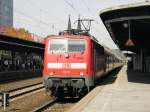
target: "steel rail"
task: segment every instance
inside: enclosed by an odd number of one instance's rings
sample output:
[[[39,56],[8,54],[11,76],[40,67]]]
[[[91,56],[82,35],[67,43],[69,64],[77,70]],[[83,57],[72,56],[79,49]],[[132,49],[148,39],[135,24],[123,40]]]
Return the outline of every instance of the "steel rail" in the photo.
[[[54,99],[49,101],[38,107],[31,111],[32,112],[40,112],[51,106],[52,106],[57,102],[58,98],[54,98]]]
[[[20,97],[22,97],[26,95],[27,97],[27,95],[32,93],[33,92],[34,92],[44,89],[44,85],[42,83],[43,82],[38,83],[26,86],[19,88],[13,89],[6,92],[9,93],[9,100],[10,102],[15,100],[19,98]],[[2,99],[2,97],[0,97],[0,102]]]

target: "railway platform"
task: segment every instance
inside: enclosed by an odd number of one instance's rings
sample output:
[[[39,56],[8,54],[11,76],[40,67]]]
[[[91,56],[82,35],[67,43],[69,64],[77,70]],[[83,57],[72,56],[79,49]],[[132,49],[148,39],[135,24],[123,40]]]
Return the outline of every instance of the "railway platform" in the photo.
[[[21,70],[15,71],[17,70],[13,71],[6,71],[0,72],[0,84],[11,82],[23,80],[32,78],[41,77],[42,75],[42,70],[40,69],[34,69],[36,70],[31,69],[29,70]]]
[[[68,111],[71,112],[150,112],[150,87],[150,75],[149,73],[145,73],[133,71],[131,70],[127,70],[127,66],[123,66],[119,72],[118,71],[117,75],[109,76],[108,79],[101,84],[96,87],[78,103],[72,108]]]

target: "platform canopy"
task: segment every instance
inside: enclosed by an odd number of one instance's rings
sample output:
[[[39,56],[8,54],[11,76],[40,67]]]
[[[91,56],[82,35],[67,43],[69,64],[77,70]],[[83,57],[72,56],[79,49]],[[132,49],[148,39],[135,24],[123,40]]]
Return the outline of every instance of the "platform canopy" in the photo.
[[[136,4],[123,5],[115,7],[108,8],[103,10],[100,12],[100,16],[115,43],[123,50],[129,50],[136,53],[141,53],[139,52],[143,51],[147,54],[150,54],[150,2],[146,1],[145,2]]]
[[[2,35],[0,33],[0,50],[7,50],[17,52],[26,52],[33,53],[37,53],[41,54],[42,53],[43,55],[44,51],[44,45],[43,43],[39,43],[31,41],[21,39],[8,36]]]

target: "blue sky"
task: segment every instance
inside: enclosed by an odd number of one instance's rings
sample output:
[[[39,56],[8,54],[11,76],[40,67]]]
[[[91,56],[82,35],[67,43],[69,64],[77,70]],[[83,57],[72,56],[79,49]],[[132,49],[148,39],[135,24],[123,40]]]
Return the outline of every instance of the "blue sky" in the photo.
[[[90,18],[96,20],[92,23],[91,34],[93,35],[98,39],[100,43],[104,44],[110,48],[116,48],[108,33],[99,16],[99,12],[103,9],[108,8],[114,6],[125,4],[140,2],[142,2],[145,0],[27,0],[14,0],[14,27],[19,28],[25,28],[29,30],[32,33],[38,34],[38,35],[46,37],[47,35],[54,34],[58,34],[58,32],[67,29],[68,15],[72,16],[71,17],[72,25],[75,29],[76,28],[76,24],[74,24],[74,22],[78,17],[80,13],[81,18]]]

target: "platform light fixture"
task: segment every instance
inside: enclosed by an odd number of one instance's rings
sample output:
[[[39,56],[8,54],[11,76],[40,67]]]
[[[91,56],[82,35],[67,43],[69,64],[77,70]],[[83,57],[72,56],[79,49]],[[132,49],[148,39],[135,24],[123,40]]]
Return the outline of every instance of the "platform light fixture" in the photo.
[[[131,29],[130,20],[128,20],[128,29],[129,27],[128,34],[128,40],[126,41],[125,46],[132,47],[130,46],[134,46],[134,44],[131,38]]]
[[[123,23],[123,27],[126,28],[128,28],[128,23]]]

